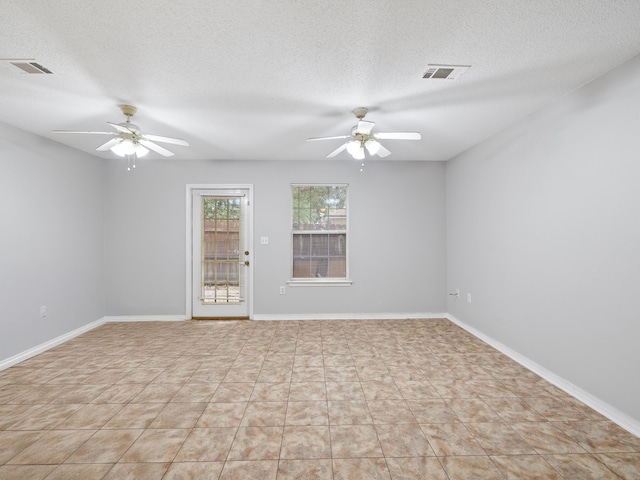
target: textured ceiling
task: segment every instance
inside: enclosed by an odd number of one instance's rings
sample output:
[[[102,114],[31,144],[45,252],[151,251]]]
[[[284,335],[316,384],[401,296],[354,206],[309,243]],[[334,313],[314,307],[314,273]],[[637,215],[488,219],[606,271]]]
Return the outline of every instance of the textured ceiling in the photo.
[[[636,0],[371,0],[367,1],[257,0],[212,1],[190,0],[116,0],[93,2],[74,0],[3,0],[0,6],[0,58],[33,58],[55,74],[29,76],[0,60],[0,121],[105,158],[114,154],[94,151],[106,138],[92,135],[63,135],[50,133],[56,129],[109,131],[106,121],[119,122],[125,120],[117,106],[126,102],[139,108],[134,121],[146,133],[185,138],[191,147],[168,146],[179,159],[295,160],[322,159],[342,141],[304,142],[310,136],[346,135],[357,121],[350,110],[364,105],[370,109],[367,119],[376,122],[375,131],[421,131],[422,141],[385,140],[384,144],[392,153],[388,160],[447,160],[640,53],[640,2]],[[428,63],[473,65],[458,81],[422,79]],[[345,151],[338,158],[349,159]]]

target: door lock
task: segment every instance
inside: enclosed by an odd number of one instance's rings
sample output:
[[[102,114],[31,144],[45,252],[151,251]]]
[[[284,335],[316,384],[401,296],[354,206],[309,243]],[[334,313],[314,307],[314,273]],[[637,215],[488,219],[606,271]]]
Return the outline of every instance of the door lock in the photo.
[[[250,262],[247,260],[248,261],[244,261],[244,265],[247,266],[249,266]]]
[[[247,256],[249,255],[249,251],[248,250],[244,252],[244,255]]]

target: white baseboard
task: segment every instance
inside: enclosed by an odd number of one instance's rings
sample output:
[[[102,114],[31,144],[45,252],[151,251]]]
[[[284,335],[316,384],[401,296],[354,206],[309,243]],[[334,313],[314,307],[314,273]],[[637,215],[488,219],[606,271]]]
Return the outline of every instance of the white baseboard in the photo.
[[[367,313],[353,314],[348,314],[254,314],[251,319],[259,321],[290,320],[382,320],[397,320],[420,319],[426,319],[447,318],[447,313]]]
[[[455,324],[487,343],[531,371],[582,402],[629,432],[636,436],[640,437],[640,422],[593,395],[543,367],[531,360],[456,318],[452,315],[448,314],[446,317]]]
[[[165,321],[169,322],[178,321],[183,321],[189,319],[184,315],[128,315],[124,316],[106,316],[105,319],[106,322],[137,322],[160,321]]]
[[[62,335],[39,345],[8,358],[0,361],[0,370],[8,368],[41,353],[95,328],[105,323],[105,317],[102,318],[84,326]]]

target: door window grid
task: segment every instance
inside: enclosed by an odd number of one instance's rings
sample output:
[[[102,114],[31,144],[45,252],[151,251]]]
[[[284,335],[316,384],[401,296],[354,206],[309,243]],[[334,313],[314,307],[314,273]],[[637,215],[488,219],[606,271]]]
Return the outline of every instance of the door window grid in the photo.
[[[240,276],[242,272],[240,268],[240,211],[240,198],[202,196],[202,203],[202,255],[201,304],[236,304],[242,301],[240,293]]]

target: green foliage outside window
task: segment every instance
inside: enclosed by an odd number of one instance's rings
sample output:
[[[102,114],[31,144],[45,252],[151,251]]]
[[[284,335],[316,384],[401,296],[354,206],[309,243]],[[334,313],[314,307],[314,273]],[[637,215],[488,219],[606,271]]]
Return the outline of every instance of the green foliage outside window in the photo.
[[[304,185],[294,185],[293,190],[293,230],[309,230],[345,228],[347,191],[347,186],[326,186]]]

